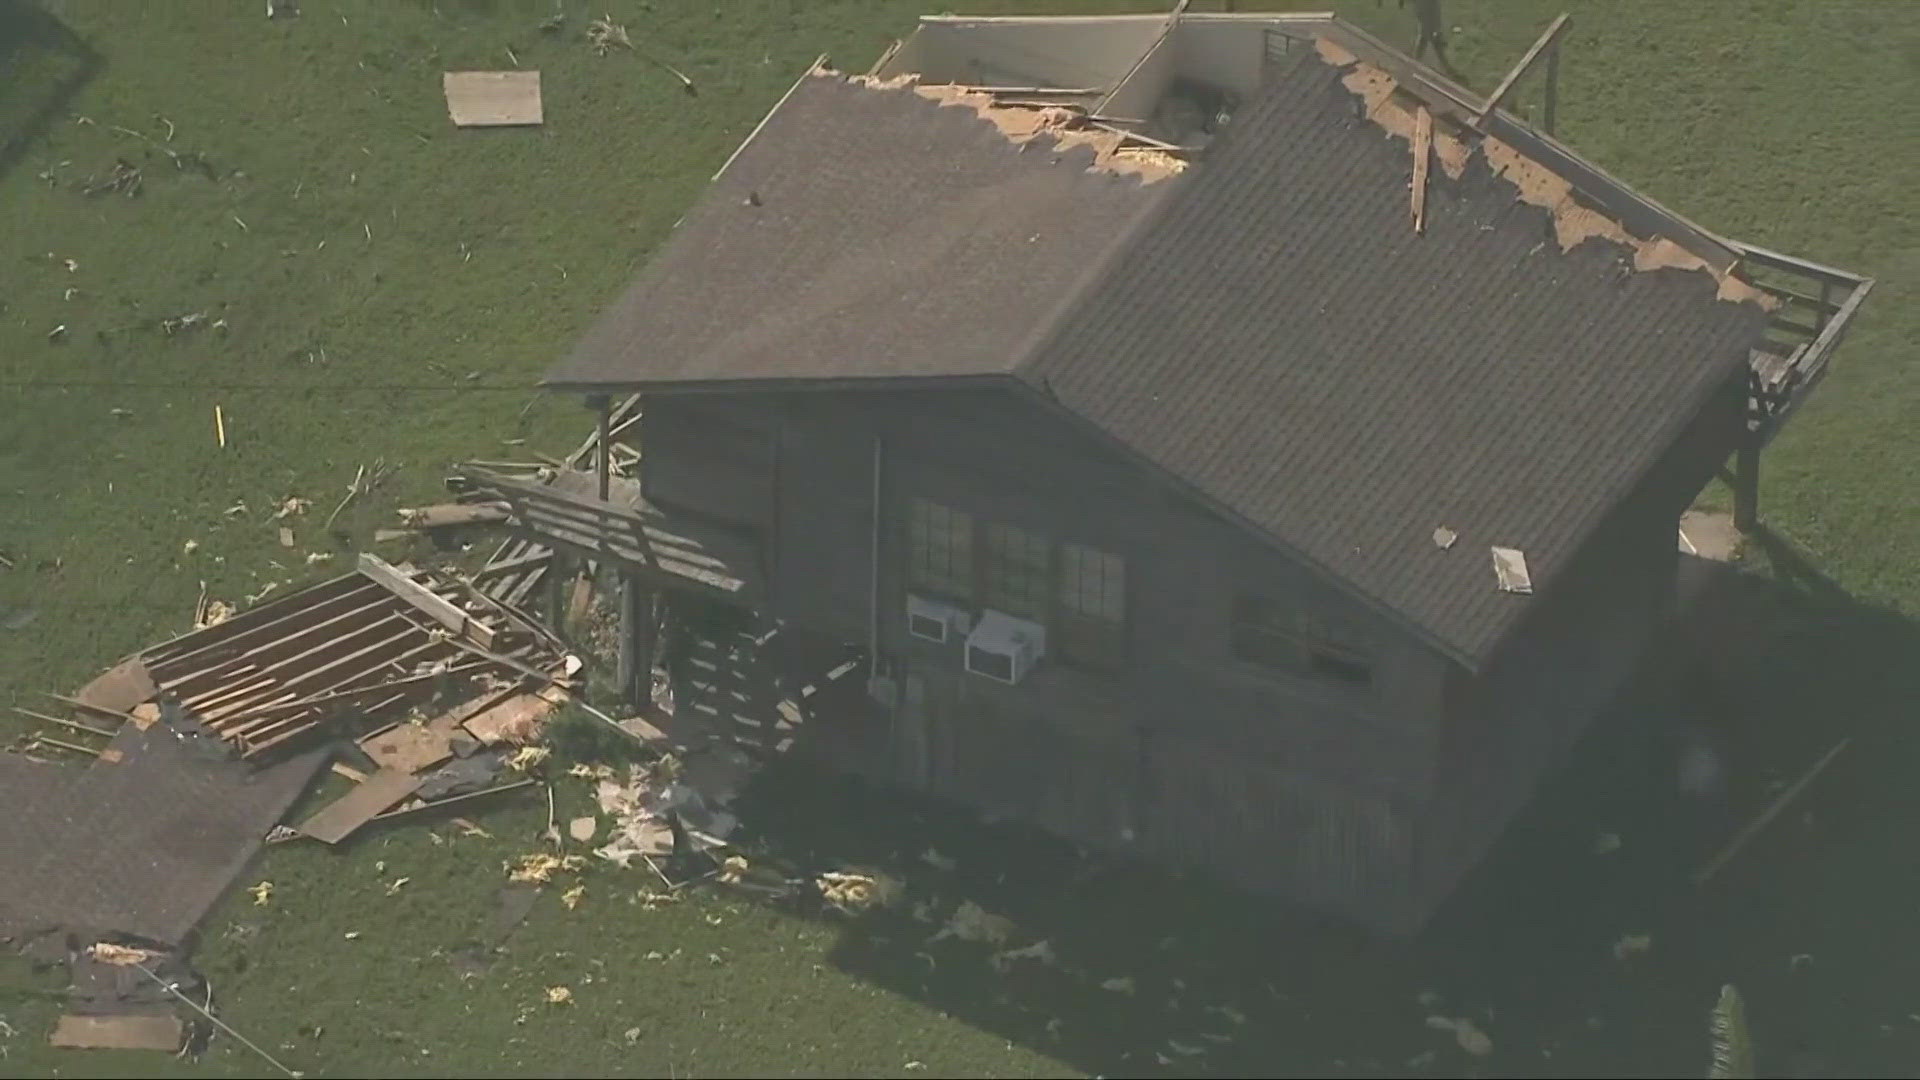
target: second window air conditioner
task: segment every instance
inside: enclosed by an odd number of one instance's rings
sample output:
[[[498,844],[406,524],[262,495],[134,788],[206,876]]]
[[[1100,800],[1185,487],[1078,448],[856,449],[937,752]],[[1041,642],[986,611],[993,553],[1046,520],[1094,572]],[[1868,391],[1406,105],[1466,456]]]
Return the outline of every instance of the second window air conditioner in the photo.
[[[965,667],[968,672],[1008,684],[1018,684],[1045,653],[1045,629],[1041,625],[994,610],[986,610],[966,641]]]

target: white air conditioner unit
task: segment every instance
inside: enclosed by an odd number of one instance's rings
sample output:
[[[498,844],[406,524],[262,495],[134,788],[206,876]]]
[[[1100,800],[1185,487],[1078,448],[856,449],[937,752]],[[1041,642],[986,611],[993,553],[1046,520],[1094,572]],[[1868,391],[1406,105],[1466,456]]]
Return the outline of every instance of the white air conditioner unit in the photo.
[[[917,638],[943,644],[956,638],[964,638],[970,629],[971,619],[966,610],[950,603],[910,594],[907,599],[906,611],[908,634]]]
[[[994,610],[986,610],[966,641],[965,667],[968,672],[1008,684],[1018,684],[1045,653],[1045,629],[1041,625]]]

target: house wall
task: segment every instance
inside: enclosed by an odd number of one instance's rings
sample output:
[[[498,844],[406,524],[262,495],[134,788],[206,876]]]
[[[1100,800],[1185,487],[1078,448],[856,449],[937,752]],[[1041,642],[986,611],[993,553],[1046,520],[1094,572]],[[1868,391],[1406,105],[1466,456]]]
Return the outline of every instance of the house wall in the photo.
[[[773,616],[863,644],[871,631],[873,445],[883,445],[879,637],[902,694],[878,746],[850,756],[884,777],[1003,816],[1031,820],[1083,844],[1139,852],[1383,923],[1400,921],[1412,868],[1411,809],[1427,800],[1444,661],[1261,541],[1167,489],[1145,470],[1010,390],[649,397],[644,451],[650,489],[717,513],[738,513],[761,479],[722,473],[756,467],[751,458],[675,460],[700,451],[717,409],[729,414],[729,428],[772,429],[778,446],[773,507],[750,520],[768,540]],[[1013,688],[962,672],[960,646],[926,643],[905,634],[905,505],[914,496],[1122,556],[1127,567],[1127,663],[1119,672],[1091,673],[1049,661]],[[1373,686],[1362,689],[1269,671],[1234,659],[1229,640],[1232,597],[1245,588],[1346,621],[1363,633],[1376,656]]]
[[[1420,892],[1437,903],[1473,867],[1635,673],[1655,632],[1674,604],[1678,519],[1730,453],[1744,430],[1745,382],[1736,379],[1720,391],[1627,500],[1618,506],[1478,678],[1457,668],[1448,680],[1436,789],[1419,836]]]

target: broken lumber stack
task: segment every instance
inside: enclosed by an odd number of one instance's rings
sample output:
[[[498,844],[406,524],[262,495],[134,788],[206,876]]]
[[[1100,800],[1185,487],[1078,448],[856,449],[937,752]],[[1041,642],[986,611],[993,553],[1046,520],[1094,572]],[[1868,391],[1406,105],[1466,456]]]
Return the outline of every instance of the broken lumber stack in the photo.
[[[248,758],[288,750],[332,724],[396,719],[463,690],[505,688],[530,680],[540,685],[571,685],[553,641],[505,605],[446,575],[391,564],[364,553],[357,569],[147,650],[138,657],[161,699]]]

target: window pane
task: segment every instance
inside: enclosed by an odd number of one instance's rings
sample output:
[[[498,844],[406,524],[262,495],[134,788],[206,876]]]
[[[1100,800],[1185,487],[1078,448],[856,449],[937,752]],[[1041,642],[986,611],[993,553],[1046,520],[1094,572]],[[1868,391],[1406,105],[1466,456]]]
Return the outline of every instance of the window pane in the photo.
[[[1067,543],[1062,545],[1061,582],[1062,605],[1066,611],[1091,618],[1120,623],[1124,617],[1124,564],[1119,556],[1079,544]]]
[[[985,606],[1030,619],[1043,619],[1047,613],[1048,553],[1046,540],[1038,534],[1002,523],[990,523],[987,527],[987,547],[985,567]]]
[[[1119,556],[1082,545],[1067,543],[1062,545],[1059,581],[1061,612],[1058,627],[1052,630],[1063,658],[1071,662],[1093,667],[1114,668],[1125,660],[1125,601],[1124,562]]]
[[[970,515],[928,500],[916,498],[909,503],[909,583],[912,588],[963,599],[971,598],[973,583],[972,542],[973,523]]]

